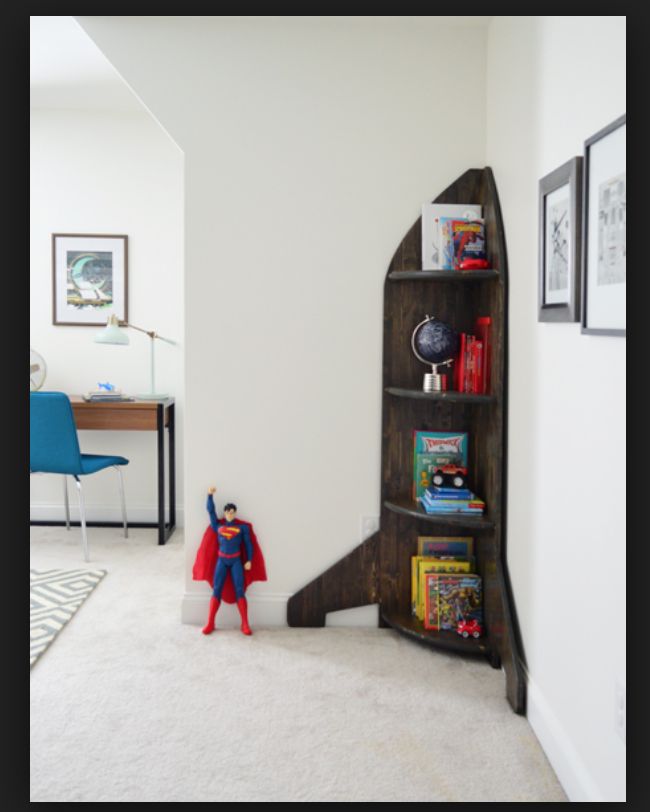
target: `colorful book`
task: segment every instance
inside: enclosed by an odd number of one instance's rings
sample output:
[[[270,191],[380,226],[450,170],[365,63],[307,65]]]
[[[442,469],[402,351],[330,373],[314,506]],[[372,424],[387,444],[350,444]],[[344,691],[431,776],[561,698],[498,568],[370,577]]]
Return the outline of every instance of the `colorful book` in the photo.
[[[433,474],[446,466],[458,466],[466,469],[468,456],[468,435],[464,432],[435,432],[414,430],[413,435],[414,461],[413,498],[417,501],[432,483]]]
[[[474,572],[474,561],[461,557],[450,556],[442,557],[432,557],[414,556],[411,560],[412,590],[412,600],[411,604],[412,614],[422,620],[424,616],[424,598],[425,578],[428,573],[456,574],[461,573],[465,574]]]
[[[476,495],[466,488],[448,488],[448,487],[432,485],[426,489],[425,494],[426,495],[435,500],[440,499],[455,499],[453,500],[463,499],[470,500],[474,498]]]
[[[484,219],[477,218],[472,220],[462,219],[451,220],[447,226],[449,232],[451,245],[450,257],[453,270],[461,270],[465,261],[472,261],[476,265],[480,263],[487,267],[487,257],[485,245],[485,230]]]
[[[425,203],[422,207],[421,229],[422,235],[422,270],[439,270],[443,269],[442,256],[443,250],[441,228],[441,218],[446,217],[467,220],[473,220],[482,216],[482,207],[477,204],[465,204]]]
[[[470,559],[474,554],[474,541],[473,537],[458,536],[418,536],[418,555],[431,557],[447,555],[454,555]]]
[[[420,497],[420,504],[427,515],[465,514],[470,515],[479,516],[483,515],[485,508],[484,504],[479,504],[471,503],[467,505],[460,503],[455,503],[447,505],[432,505],[427,503]]]
[[[482,578],[476,574],[460,574],[426,573],[424,583],[424,610],[423,621],[426,629],[443,630],[455,630],[459,620],[463,619],[467,620],[474,619],[483,624],[482,599]]]

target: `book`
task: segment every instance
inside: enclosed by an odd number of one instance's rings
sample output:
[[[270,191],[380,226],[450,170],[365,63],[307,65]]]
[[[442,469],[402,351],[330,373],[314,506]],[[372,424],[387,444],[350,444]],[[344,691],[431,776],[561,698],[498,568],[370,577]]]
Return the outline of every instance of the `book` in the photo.
[[[482,206],[477,204],[461,204],[425,203],[422,207],[421,229],[422,233],[422,270],[443,270],[442,257],[442,251],[441,218],[445,217],[471,220],[482,217]]]
[[[113,401],[115,402],[124,401],[132,401],[136,398],[125,395],[119,390],[113,390],[99,389],[89,391],[82,396],[85,402]]]
[[[446,466],[458,466],[466,469],[468,456],[468,434],[464,432],[435,432],[419,430],[413,430],[413,456],[414,460],[413,489],[413,497],[415,501],[422,497],[427,487],[431,485],[434,472]]]
[[[491,326],[491,317],[487,316],[481,316],[476,319],[475,328],[475,334],[482,344],[482,366],[481,373],[479,377],[479,393],[486,394],[490,392],[490,364],[491,342],[490,334]]]
[[[467,620],[474,619],[479,623],[483,624],[482,597],[482,578],[476,574],[448,574],[431,572],[425,575],[424,590],[424,611],[423,620],[425,629],[444,630],[455,630],[459,620],[463,619]]]
[[[427,502],[424,497],[420,497],[419,501],[427,515],[460,513],[478,515],[483,515],[485,508],[485,503],[481,500],[466,501],[461,500],[457,501],[450,500],[444,503],[435,503]]]
[[[459,536],[418,536],[418,555],[425,556],[457,555],[471,559],[474,554],[474,541],[473,537]]]
[[[466,558],[453,556],[434,557],[424,556],[414,556],[411,560],[412,588],[412,599],[411,604],[412,614],[422,620],[424,616],[424,599],[425,577],[430,572],[449,574],[462,573],[472,573],[474,569],[474,561]]]
[[[454,270],[462,270],[465,262],[475,268],[488,266],[485,244],[485,228],[483,219],[477,218],[472,220],[462,219],[454,219],[448,222],[449,246],[448,257]]]
[[[466,488],[453,488],[437,486],[435,484],[430,486],[426,489],[425,494],[434,499],[451,499],[455,500],[464,499],[468,500],[474,498],[475,494]]]
[[[467,334],[463,332],[459,334],[459,351],[457,360],[454,366],[454,381],[456,391],[464,392],[465,368],[465,360],[466,348]]]

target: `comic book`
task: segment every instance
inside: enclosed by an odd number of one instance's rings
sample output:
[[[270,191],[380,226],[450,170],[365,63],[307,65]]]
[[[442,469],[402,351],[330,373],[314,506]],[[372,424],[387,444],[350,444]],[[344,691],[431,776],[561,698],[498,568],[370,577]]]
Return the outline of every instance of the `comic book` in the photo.
[[[412,597],[411,604],[412,614],[422,620],[424,616],[424,601],[425,575],[431,572],[444,573],[471,573],[474,569],[474,560],[457,556],[433,557],[415,556],[411,558],[412,586]]]
[[[458,219],[450,222],[448,227],[450,235],[450,256],[452,268],[456,270],[461,269],[464,261],[469,260],[482,260],[487,266],[487,257],[485,245],[485,231],[484,220],[478,219],[469,221]]]
[[[432,478],[434,471],[445,466],[457,466],[467,469],[468,451],[468,434],[464,432],[437,432],[415,430],[413,434],[414,462],[413,498],[416,502],[423,496],[425,491],[432,483]]]
[[[430,572],[425,575],[424,594],[424,625],[425,629],[444,630],[455,630],[459,619],[474,619],[483,624],[482,597],[482,578],[476,574],[447,574]]]
[[[421,229],[422,235],[422,270],[438,270],[443,269],[442,259],[443,251],[441,228],[441,218],[445,217],[471,220],[482,216],[482,205],[472,204],[425,203],[422,207]]]

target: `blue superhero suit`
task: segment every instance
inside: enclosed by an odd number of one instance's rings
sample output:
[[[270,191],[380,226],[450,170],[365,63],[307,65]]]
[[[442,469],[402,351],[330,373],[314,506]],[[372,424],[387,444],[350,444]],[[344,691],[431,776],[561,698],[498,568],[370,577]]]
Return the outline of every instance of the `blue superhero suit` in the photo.
[[[224,519],[218,519],[215,508],[213,496],[209,494],[207,498],[207,509],[209,514],[211,527],[218,536],[219,554],[215,569],[213,587],[213,596],[220,601],[225,581],[230,572],[238,601],[245,597],[245,588],[244,573],[241,556],[241,547],[244,543],[248,562],[253,560],[253,547],[248,526],[234,521],[228,522]]]

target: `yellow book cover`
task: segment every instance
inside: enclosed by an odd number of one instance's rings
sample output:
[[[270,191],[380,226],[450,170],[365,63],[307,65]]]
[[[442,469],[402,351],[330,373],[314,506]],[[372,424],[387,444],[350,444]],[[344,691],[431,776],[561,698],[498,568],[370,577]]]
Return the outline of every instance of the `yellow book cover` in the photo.
[[[415,603],[416,607],[416,617],[422,621],[424,617],[425,608],[424,601],[426,582],[426,575],[430,573],[459,574],[468,574],[472,572],[472,562],[451,559],[449,560],[431,557],[417,557],[417,594]]]

